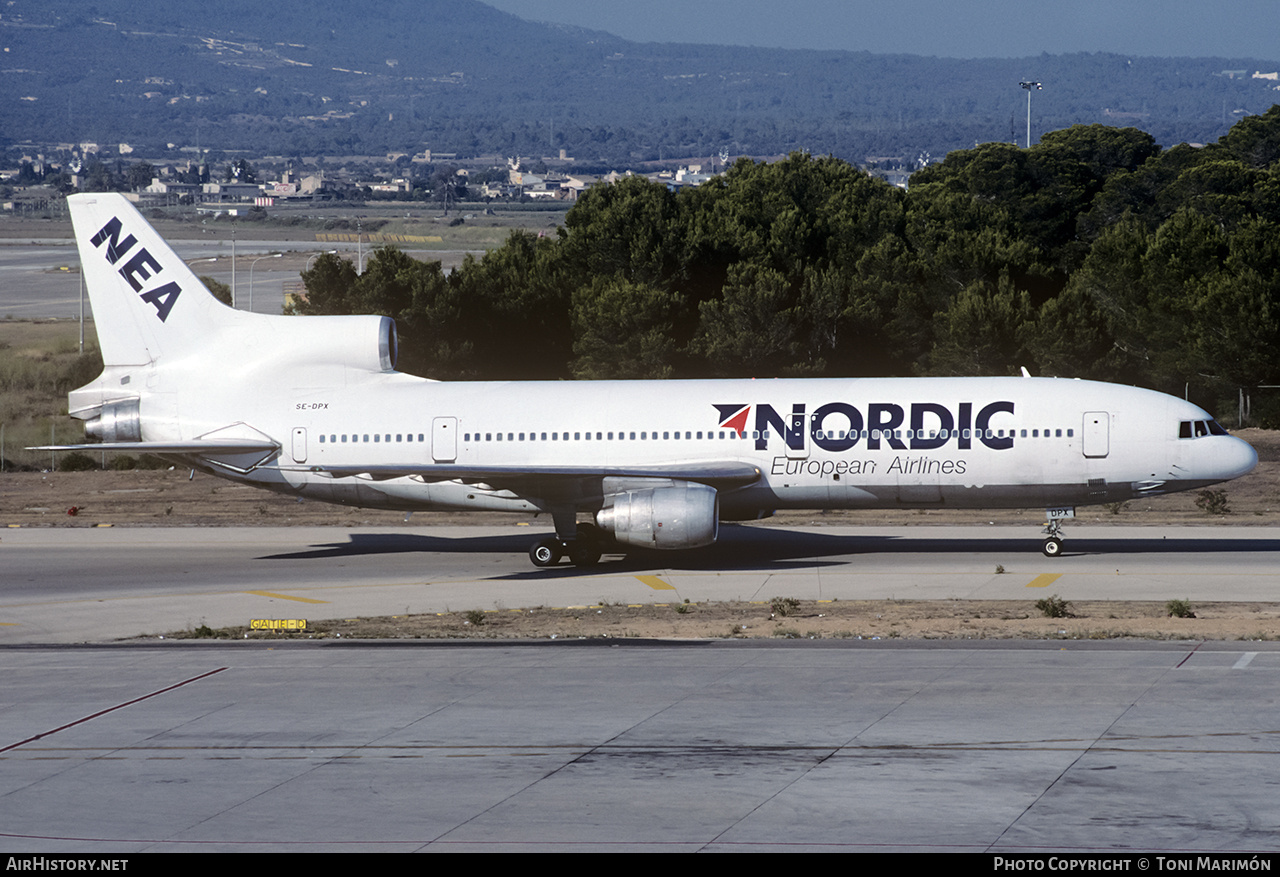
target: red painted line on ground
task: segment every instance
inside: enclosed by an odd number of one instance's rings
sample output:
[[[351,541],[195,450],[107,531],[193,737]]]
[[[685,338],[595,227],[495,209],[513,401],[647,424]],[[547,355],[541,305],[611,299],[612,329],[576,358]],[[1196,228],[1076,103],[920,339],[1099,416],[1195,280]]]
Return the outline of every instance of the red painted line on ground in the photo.
[[[99,717],[111,712],[136,704],[140,702],[224,671],[228,667],[222,667],[199,675],[164,688],[139,697],[102,710],[69,723],[4,747],[0,748],[0,754]]]
[[[1204,643],[1203,641],[1195,646],[1174,668],[1181,668],[1198,650]]]

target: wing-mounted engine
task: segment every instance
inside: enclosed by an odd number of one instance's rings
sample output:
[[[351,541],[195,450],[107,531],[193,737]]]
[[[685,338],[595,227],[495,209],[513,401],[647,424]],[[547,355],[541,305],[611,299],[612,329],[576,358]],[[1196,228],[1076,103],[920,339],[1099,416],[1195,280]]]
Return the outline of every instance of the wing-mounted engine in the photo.
[[[617,542],[631,546],[660,549],[687,549],[712,544],[718,536],[718,494],[714,488],[698,483],[681,483],[673,486],[628,491],[611,496],[605,508],[596,513],[596,524],[603,530],[612,534]]]

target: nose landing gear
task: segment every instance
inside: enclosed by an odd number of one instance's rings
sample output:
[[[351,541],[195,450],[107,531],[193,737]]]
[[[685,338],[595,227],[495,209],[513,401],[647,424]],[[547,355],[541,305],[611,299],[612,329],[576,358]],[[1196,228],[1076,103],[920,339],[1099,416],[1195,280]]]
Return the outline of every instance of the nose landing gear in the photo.
[[[1059,556],[1063,549],[1063,539],[1061,534],[1062,526],[1062,519],[1051,519],[1043,531],[1047,536],[1042,549],[1044,555],[1051,558]]]

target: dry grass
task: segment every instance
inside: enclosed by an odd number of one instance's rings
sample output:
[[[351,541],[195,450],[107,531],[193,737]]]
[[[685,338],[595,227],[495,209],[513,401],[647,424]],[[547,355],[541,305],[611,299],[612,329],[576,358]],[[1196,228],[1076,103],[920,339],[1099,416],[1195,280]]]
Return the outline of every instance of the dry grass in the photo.
[[[0,422],[4,427],[3,457],[6,471],[16,467],[48,467],[50,458],[44,453],[23,451],[26,446],[48,444],[52,433],[57,443],[83,441],[83,429],[80,422],[67,419],[67,392],[91,381],[101,372],[102,364],[91,326],[88,330],[85,355],[78,352],[79,324],[66,321],[26,322],[0,320]]]

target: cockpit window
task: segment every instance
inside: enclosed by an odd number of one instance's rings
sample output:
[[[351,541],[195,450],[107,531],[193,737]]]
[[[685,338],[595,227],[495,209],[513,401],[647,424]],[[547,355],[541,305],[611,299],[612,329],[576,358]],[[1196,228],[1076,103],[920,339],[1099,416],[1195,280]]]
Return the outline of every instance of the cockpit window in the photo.
[[[1209,435],[1230,435],[1225,429],[1213,419],[1206,421],[1181,421],[1179,427],[1179,439],[1186,439],[1203,437]]]

